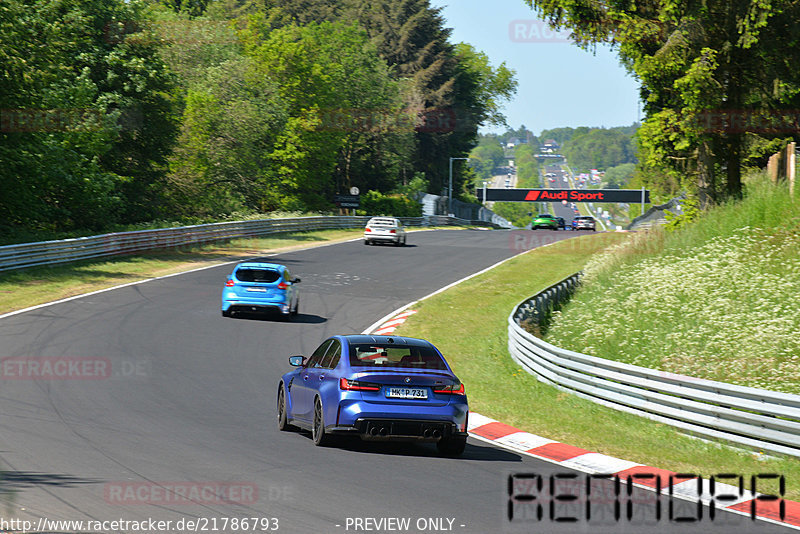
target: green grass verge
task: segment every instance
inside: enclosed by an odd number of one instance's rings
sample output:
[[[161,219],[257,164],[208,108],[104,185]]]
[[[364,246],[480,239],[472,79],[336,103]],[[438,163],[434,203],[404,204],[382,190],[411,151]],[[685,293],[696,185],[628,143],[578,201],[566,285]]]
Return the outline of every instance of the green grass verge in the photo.
[[[262,238],[246,239],[235,239],[228,242],[144,253],[134,256],[127,256],[98,260],[90,260],[55,266],[34,268],[0,273],[0,313],[3,313],[122,284],[189,270],[216,263],[306,247],[331,242],[343,241],[361,236],[363,229],[348,229],[278,234]]]
[[[707,212],[697,222],[673,232],[656,231],[636,235],[635,239],[590,261],[582,288],[561,312],[555,315],[546,337],[551,343],[583,353],[665,371],[751,387],[800,394],[800,270],[800,204],[789,197],[787,188],[753,182],[745,199]]]
[[[397,334],[428,339],[441,349],[466,387],[472,410],[529,432],[589,450],[664,469],[707,476],[722,473],[735,473],[746,476],[763,473],[781,473],[787,477],[787,498],[798,499],[800,494],[795,482],[800,479],[800,462],[741,451],[691,438],[666,425],[598,405],[543,384],[521,369],[511,358],[507,349],[507,318],[514,306],[524,299],[582,268],[592,255],[627,238],[631,234],[603,233],[567,240],[520,255],[496,268],[415,305],[418,312],[397,330]],[[766,485],[761,492],[778,491]]]

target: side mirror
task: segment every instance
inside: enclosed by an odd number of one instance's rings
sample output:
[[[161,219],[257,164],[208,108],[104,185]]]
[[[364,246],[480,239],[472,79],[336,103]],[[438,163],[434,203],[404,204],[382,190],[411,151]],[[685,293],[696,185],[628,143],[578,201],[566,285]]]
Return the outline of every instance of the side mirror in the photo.
[[[298,277],[295,278],[290,281],[293,283],[297,283],[301,282],[301,279]]]
[[[297,355],[289,357],[289,364],[294,367],[298,367],[303,366],[304,361],[305,357],[301,355]]]

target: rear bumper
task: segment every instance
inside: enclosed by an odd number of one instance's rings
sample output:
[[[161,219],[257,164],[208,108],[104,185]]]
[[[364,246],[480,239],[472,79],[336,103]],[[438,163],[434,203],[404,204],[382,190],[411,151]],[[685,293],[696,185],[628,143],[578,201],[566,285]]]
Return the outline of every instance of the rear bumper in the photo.
[[[241,299],[237,300],[226,300],[222,302],[222,311],[258,313],[279,313],[285,315],[290,313],[291,306],[286,302],[281,301],[277,302],[262,301],[246,299]]]
[[[398,235],[387,235],[371,234],[364,236],[364,240],[371,241],[378,241],[397,242],[402,238]]]
[[[353,426],[343,431],[356,434],[365,440],[403,439],[434,442],[444,438],[455,436],[467,436],[466,432],[460,432],[458,426],[452,422],[431,420],[397,419],[366,418],[357,420]]]
[[[326,427],[332,432],[356,434],[365,439],[386,439],[401,438],[430,441],[437,441],[442,438],[455,435],[466,436],[469,407],[466,402],[455,401],[444,405],[412,407],[408,405],[376,404],[358,400],[347,400],[340,403],[337,410],[335,423]]]

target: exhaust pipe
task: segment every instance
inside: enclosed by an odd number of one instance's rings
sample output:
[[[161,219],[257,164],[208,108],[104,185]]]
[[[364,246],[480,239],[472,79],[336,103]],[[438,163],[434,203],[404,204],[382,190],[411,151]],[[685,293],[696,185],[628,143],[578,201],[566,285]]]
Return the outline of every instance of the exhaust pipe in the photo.
[[[387,430],[385,427],[381,427],[379,432],[380,436],[386,436],[387,434]]]
[[[426,438],[430,438],[431,436],[431,430],[429,429],[425,429],[423,432],[423,437]]]
[[[379,431],[379,429],[378,428],[373,426],[370,430],[369,432],[371,436],[377,436]]]
[[[432,437],[436,438],[440,438],[441,436],[441,432],[439,429],[435,429],[432,433]]]

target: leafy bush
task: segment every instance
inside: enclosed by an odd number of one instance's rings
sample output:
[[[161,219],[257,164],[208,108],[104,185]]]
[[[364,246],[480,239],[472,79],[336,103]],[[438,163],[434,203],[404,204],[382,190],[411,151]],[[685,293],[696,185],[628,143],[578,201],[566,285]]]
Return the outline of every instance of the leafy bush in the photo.
[[[368,191],[360,198],[360,207],[357,211],[357,215],[363,215],[376,216],[380,215],[400,217],[418,217],[422,216],[422,204],[402,195],[394,194],[383,194],[377,191]]]

